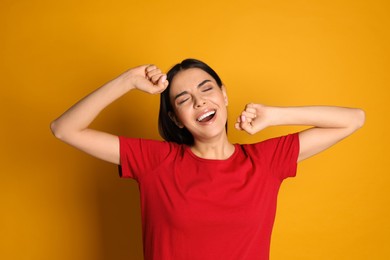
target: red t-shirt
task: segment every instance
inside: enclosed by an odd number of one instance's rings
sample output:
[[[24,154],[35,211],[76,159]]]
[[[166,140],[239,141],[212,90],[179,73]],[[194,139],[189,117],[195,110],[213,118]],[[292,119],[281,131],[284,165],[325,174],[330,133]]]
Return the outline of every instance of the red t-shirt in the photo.
[[[143,228],[144,256],[146,260],[180,260],[184,259],[193,260],[245,260],[250,259],[265,260],[269,259],[270,240],[276,209],[277,196],[280,185],[285,178],[295,176],[299,149],[298,133],[267,140],[259,143],[243,145],[235,144],[235,151],[227,160],[213,160],[200,158],[193,154],[188,146],[168,142],[120,137],[121,176],[135,179],[139,182]]]

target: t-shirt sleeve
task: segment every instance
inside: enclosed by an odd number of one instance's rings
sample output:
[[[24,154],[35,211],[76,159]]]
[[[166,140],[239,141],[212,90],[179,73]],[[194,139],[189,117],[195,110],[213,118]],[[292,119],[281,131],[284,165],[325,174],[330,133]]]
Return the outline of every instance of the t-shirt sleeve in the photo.
[[[265,156],[270,168],[270,173],[279,179],[283,180],[289,177],[296,177],[298,154],[299,156],[299,134],[297,133],[287,135],[275,138],[269,139],[261,143],[261,154]]]
[[[119,173],[120,177],[127,178],[132,178],[138,180],[145,174],[149,172],[158,166],[164,159],[168,155],[171,148],[168,142],[154,140],[150,140],[135,138],[128,138],[121,136],[119,137],[120,145],[120,158]]]

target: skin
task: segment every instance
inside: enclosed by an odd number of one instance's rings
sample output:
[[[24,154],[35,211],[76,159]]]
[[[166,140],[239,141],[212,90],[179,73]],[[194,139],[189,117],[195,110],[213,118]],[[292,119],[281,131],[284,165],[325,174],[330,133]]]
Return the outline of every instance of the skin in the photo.
[[[174,109],[174,120],[179,127],[185,127],[191,132],[194,137],[194,144],[191,148],[194,153],[200,157],[212,159],[227,159],[234,151],[234,146],[228,140],[225,128],[227,117],[227,111],[226,107],[228,103],[226,92],[224,87],[220,88],[212,77],[201,69],[194,68],[179,72],[171,83],[170,96],[172,105]],[[204,123],[197,120],[200,116],[212,111],[216,112],[213,118],[209,121]]]
[[[125,72],[88,95],[74,105],[51,123],[51,129],[54,135],[61,140],[95,157],[112,163],[119,164],[119,140],[117,136],[89,128],[89,126],[102,110],[114,101],[127,93],[137,89],[146,93],[155,94],[161,93],[168,85],[165,74],[157,67],[153,65],[142,65]],[[175,113],[169,115],[179,127],[185,127],[193,134],[195,141],[191,148],[194,153],[202,158],[215,159],[227,159],[234,151],[234,147],[228,140],[225,129],[227,117],[226,107],[228,102],[225,87],[219,88],[211,76],[199,69],[188,69],[177,74],[172,83],[170,96]],[[235,128],[253,135],[269,126],[290,125],[304,125],[312,127],[299,133],[300,147],[298,162],[308,158],[330,147],[350,135],[364,125],[365,113],[360,109],[328,106],[278,107],[250,103],[245,106],[235,123]],[[214,117],[209,123],[200,123],[196,121],[199,116],[208,111],[217,111]]]

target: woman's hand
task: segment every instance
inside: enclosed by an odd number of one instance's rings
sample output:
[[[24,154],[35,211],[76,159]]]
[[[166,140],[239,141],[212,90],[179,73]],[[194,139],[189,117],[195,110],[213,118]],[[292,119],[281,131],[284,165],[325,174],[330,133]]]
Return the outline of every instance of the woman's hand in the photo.
[[[262,130],[270,125],[270,114],[268,111],[266,106],[259,104],[249,103],[251,104],[247,104],[244,110],[238,118],[235,124],[235,128],[238,130],[243,130],[250,134],[254,134]]]
[[[143,66],[136,67],[129,70],[122,74],[120,77],[122,79],[129,85],[130,89],[138,89],[144,92],[152,94],[156,94],[160,93],[164,91],[168,85],[168,81],[166,79],[167,76],[155,65],[141,65]]]

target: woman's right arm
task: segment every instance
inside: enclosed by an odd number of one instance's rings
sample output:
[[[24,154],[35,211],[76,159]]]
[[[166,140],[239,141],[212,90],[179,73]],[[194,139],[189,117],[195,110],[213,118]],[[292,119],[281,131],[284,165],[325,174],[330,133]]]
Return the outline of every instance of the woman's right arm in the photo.
[[[103,160],[117,164],[120,164],[119,151],[119,140],[117,136],[107,133],[95,130],[89,128],[89,126],[102,110],[114,101],[128,92],[134,89],[138,89],[145,92],[153,94],[161,93],[168,85],[165,74],[163,74],[159,68],[153,65],[144,65],[129,70],[104,85],[85,97],[66,111],[58,118],[53,121],[50,126],[53,133],[57,138],[93,156]]]

